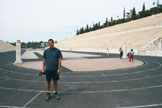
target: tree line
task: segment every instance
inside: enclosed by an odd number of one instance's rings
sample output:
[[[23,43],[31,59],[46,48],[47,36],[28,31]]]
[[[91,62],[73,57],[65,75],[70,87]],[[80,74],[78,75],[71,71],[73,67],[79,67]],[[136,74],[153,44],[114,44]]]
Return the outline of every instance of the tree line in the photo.
[[[45,42],[41,41],[39,42],[21,42],[21,48],[33,48],[31,49],[43,48],[48,47],[48,42]],[[16,42],[12,43],[9,44],[11,44],[15,46],[16,46]],[[57,41],[54,42],[57,43]]]
[[[110,27],[115,25],[127,22],[138,19],[153,15],[155,14],[162,13],[162,5],[159,4],[159,0],[157,0],[157,4],[156,2],[153,2],[154,7],[151,8],[147,10],[145,8],[145,3],[143,3],[142,10],[137,13],[135,7],[134,8],[129,11],[131,12],[125,12],[125,7],[123,10],[123,18],[118,19],[116,20],[112,18],[114,17],[109,18],[111,19],[106,18],[106,21],[102,24],[99,22],[96,23],[91,26],[87,24],[86,27],[82,27],[78,30],[76,30],[76,35],[82,34],[85,33],[92,31],[101,29],[106,27]]]

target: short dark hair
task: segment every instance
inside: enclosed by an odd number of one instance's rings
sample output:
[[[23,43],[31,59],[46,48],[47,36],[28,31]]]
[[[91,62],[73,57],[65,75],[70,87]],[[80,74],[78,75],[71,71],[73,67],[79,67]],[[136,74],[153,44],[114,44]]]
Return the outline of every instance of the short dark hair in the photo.
[[[130,50],[133,51],[133,49]]]
[[[49,39],[48,42],[51,41],[54,43],[54,40],[53,39]]]

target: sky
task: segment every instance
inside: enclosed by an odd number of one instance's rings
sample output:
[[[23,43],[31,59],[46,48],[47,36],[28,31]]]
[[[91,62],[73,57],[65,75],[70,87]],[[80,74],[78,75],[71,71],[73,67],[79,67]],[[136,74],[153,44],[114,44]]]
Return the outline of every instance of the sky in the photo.
[[[130,12],[130,10],[134,7],[136,8],[136,12],[141,11],[143,3],[145,3],[146,9],[153,7],[153,2],[157,2],[157,0],[0,0],[0,40],[11,42],[16,42],[16,40],[21,40],[21,42],[36,41],[48,41],[49,38],[51,38],[58,41],[65,39],[65,38],[74,36],[76,34],[76,30],[82,27],[85,27],[87,24],[91,25],[100,21],[102,25],[102,23],[107,19],[105,18],[109,18],[113,17],[113,19],[117,19],[117,15],[120,18],[124,17],[123,16],[123,9],[125,8],[126,12]],[[160,4],[162,4],[162,0],[159,0]]]

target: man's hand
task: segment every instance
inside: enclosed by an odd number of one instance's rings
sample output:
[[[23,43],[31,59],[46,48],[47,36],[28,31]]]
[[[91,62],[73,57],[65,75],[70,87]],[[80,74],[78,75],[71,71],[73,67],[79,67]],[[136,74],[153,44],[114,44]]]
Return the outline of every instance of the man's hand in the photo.
[[[61,70],[59,68],[57,71],[57,74],[60,74]]]
[[[45,68],[42,68],[42,72],[45,72]]]

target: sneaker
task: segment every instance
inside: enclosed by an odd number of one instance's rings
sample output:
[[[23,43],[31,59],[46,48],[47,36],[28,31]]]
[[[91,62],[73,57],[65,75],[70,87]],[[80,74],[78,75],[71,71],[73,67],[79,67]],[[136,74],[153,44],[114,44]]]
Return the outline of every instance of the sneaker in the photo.
[[[45,100],[48,101],[50,100],[50,93],[46,93],[46,97]]]
[[[58,93],[59,92],[54,92],[55,97],[58,101],[59,100],[61,99]]]

